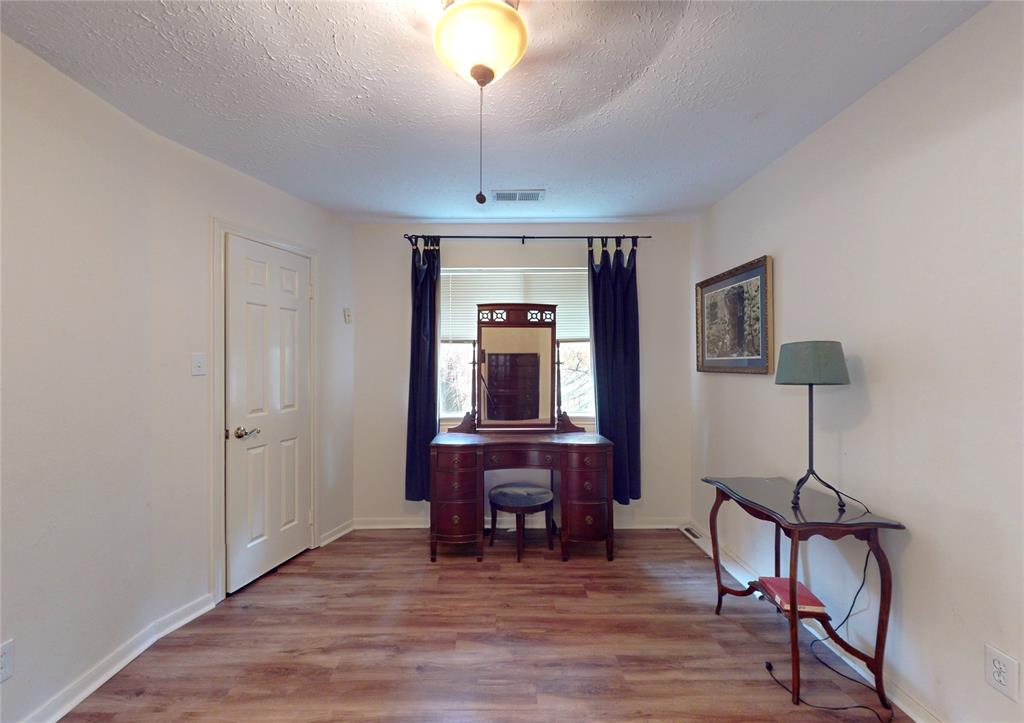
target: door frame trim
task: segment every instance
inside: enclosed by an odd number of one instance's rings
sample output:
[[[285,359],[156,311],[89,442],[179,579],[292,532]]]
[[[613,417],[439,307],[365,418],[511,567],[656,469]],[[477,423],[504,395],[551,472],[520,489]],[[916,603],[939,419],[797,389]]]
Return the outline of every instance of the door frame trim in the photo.
[[[312,291],[310,302],[310,347],[309,351],[310,393],[310,418],[311,524],[308,550],[318,546],[319,536],[318,495],[319,482],[318,453],[319,425],[318,362],[318,258],[316,250],[289,242],[235,223],[212,217],[210,252],[210,321],[209,430],[210,448],[209,452],[210,542],[209,588],[215,604],[226,598],[226,460],[224,431],[226,427],[226,299],[226,246],[229,233],[263,245],[293,253],[309,260]]]

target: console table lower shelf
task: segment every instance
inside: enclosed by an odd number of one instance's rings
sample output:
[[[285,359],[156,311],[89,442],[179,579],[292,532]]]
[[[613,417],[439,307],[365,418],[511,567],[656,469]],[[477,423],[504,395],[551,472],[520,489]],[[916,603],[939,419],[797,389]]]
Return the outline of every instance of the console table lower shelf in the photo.
[[[709,527],[717,586],[716,615],[720,614],[724,595],[747,596],[758,593],[788,618],[792,667],[792,700],[795,705],[800,703],[800,663],[798,637],[799,621],[808,618],[817,621],[826,633],[843,651],[864,663],[873,676],[875,690],[883,707],[890,710],[892,706],[885,694],[883,672],[885,647],[892,592],[892,575],[890,566],[879,540],[879,529],[905,529],[902,524],[867,512],[837,510],[834,497],[811,491],[804,491],[799,508],[792,508],[791,497],[794,482],[781,478],[702,478],[716,488],[716,497],[710,513]],[[789,569],[789,601],[798,601],[797,580],[800,543],[818,534],[833,541],[849,535],[866,543],[878,566],[880,578],[879,609],[873,655],[855,647],[839,635],[826,612],[800,611],[795,603],[787,611],[756,581],[751,581],[744,590],[723,586],[717,528],[718,511],[724,502],[734,500],[748,515],[774,524],[774,577],[781,577],[781,538],[783,534],[790,540]]]

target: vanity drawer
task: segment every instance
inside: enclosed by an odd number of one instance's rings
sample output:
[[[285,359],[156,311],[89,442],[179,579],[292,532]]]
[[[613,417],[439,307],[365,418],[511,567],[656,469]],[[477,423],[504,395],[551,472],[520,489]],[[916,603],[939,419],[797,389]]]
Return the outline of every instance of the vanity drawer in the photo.
[[[447,451],[439,451],[437,454],[437,465],[438,469],[448,471],[464,469],[476,469],[476,451],[451,452]]]
[[[568,469],[604,469],[606,454],[603,449],[592,449],[581,451],[572,451],[567,454]]]
[[[444,472],[439,471],[435,473],[434,490],[431,499],[440,500],[475,500],[477,495],[477,472],[473,470],[462,471]]]
[[[547,452],[532,450],[494,450],[484,452],[484,469],[504,469],[530,467],[553,468],[557,467],[559,462],[559,455],[554,452]]]
[[[606,473],[602,470],[567,470],[564,483],[566,501],[602,501],[606,499],[607,493]]]
[[[566,531],[569,539],[586,541],[606,539],[607,534],[607,502],[590,503],[574,502],[566,503],[565,517]]]
[[[478,516],[477,502],[433,502],[435,518],[435,531],[437,535],[471,537],[476,535],[478,527],[482,526],[482,517]]]

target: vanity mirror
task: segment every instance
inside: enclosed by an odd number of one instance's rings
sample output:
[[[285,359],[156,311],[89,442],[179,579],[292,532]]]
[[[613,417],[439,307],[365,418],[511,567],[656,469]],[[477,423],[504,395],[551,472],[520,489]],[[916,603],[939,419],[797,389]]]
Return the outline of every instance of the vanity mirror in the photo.
[[[487,429],[543,429],[563,431],[581,431],[561,412],[558,385],[558,363],[555,338],[556,306],[546,304],[497,303],[477,305],[477,335],[473,377],[472,410],[451,432],[468,432]]]

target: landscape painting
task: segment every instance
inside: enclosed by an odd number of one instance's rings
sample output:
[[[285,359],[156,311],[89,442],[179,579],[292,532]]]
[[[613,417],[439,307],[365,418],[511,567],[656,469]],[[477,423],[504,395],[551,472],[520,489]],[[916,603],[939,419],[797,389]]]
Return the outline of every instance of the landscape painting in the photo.
[[[697,371],[709,371],[766,374],[770,372],[772,343],[771,292],[771,258],[766,256],[730,270],[697,284],[696,293],[697,325]]]

